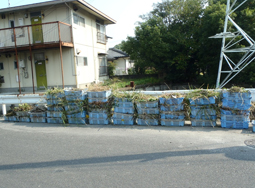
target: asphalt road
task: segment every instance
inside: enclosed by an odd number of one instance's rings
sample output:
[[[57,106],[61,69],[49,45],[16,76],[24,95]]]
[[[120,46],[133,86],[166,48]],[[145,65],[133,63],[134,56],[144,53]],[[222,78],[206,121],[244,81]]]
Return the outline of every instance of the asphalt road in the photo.
[[[147,188],[187,187],[192,188],[207,187],[214,188],[234,188],[255,187],[255,149],[244,144],[246,140],[255,139],[255,134],[248,130],[234,130],[215,128],[170,127],[113,126],[82,126],[64,127],[60,125],[0,122],[0,188],[33,188],[37,187],[50,188],[74,188],[78,187],[101,188],[128,188],[132,187]]]

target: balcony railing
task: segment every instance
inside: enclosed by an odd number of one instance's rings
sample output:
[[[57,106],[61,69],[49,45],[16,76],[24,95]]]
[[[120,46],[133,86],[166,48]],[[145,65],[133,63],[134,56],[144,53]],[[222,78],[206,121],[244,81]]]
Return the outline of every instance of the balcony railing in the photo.
[[[100,43],[106,44],[107,40],[107,38],[105,34],[106,33],[97,32],[97,42]]]
[[[42,45],[59,44],[60,42],[63,47],[65,43],[68,47],[68,44],[73,44],[72,38],[72,34],[71,25],[61,22],[48,22],[50,23],[46,23],[31,25],[23,26],[11,28],[0,29],[0,51],[10,50],[14,48],[15,48],[15,39],[16,41],[16,46],[17,48],[22,47],[27,47],[31,45],[32,47]]]

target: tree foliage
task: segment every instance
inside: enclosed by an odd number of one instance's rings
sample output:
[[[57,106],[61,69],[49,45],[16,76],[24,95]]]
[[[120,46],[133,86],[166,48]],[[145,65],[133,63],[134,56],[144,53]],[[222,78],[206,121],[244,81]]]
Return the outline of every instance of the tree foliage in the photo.
[[[154,4],[154,8],[150,13],[141,16],[142,20],[135,29],[135,37],[129,37],[121,43],[121,49],[129,54],[131,59],[135,60],[135,66],[142,72],[148,67],[156,69],[160,75],[163,75],[167,81],[178,82],[196,82],[208,84],[215,84],[217,76],[221,45],[221,39],[211,39],[207,38],[223,31],[226,7],[226,0],[211,0],[207,1],[203,0],[165,0],[160,3]],[[233,16],[238,24],[245,30],[249,30],[248,34],[253,37],[254,29],[255,9],[250,7],[255,7],[255,0],[251,0],[235,14]],[[229,30],[233,26],[229,23]],[[255,73],[253,76],[253,80],[255,80]]]
[[[115,50],[116,49],[122,50],[122,48],[124,41],[121,42],[121,43],[114,46]]]

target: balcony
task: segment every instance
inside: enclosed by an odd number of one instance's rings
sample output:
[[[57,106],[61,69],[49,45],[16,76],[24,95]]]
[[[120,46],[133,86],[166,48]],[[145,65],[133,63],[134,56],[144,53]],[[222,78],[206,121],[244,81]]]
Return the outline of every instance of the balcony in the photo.
[[[18,51],[28,50],[30,49],[51,48],[60,47],[60,45],[64,47],[73,47],[72,32],[71,25],[61,22],[49,22],[47,23],[37,24],[11,28],[0,29],[0,52],[14,52],[16,47]]]
[[[97,32],[97,43],[99,43],[106,44],[107,40],[107,38],[105,34],[106,33]]]

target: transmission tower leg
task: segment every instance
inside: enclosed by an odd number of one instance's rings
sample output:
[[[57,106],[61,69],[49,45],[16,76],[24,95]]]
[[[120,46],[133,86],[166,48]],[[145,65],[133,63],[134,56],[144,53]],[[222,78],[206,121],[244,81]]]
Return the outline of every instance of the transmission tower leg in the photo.
[[[216,84],[216,89],[218,89],[220,85],[221,74],[222,68],[223,58],[224,54],[225,42],[225,36],[223,36],[222,42],[222,46],[221,51],[219,64],[218,73]],[[227,0],[226,14],[225,18],[224,29],[224,33],[228,32],[227,31],[228,18],[230,9],[230,0]]]

